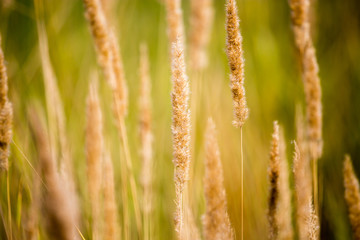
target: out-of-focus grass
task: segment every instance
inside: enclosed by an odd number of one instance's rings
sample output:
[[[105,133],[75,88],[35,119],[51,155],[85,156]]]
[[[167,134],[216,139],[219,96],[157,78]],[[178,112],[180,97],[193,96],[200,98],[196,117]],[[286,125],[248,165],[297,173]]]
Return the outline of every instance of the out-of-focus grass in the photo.
[[[246,87],[250,116],[244,128],[245,174],[245,239],[263,239],[266,233],[267,183],[267,169],[272,121],[276,119],[285,127],[288,158],[291,159],[293,147],[289,142],[295,138],[294,117],[296,103],[304,103],[303,88],[291,30],[289,9],[286,1],[240,0],[238,3],[246,62]],[[349,153],[354,160],[354,166],[360,176],[360,114],[360,19],[359,4],[357,0],[339,1],[314,0],[313,33],[320,69],[320,75],[323,93],[324,131],[324,155],[320,162],[320,185],[323,202],[321,210],[321,227],[322,239],[350,239],[350,229],[343,198],[342,162],[344,153]],[[130,94],[129,114],[127,124],[136,177],[138,180],[141,164],[138,155],[138,118],[137,97],[139,90],[138,64],[139,44],[144,41],[148,44],[151,61],[152,90],[154,118],[155,203],[152,221],[155,227],[155,239],[168,239],[174,236],[173,227],[174,192],[171,135],[170,128],[171,116],[169,48],[166,32],[166,14],[161,0],[114,0],[114,8],[110,8],[111,20],[119,37]],[[9,177],[12,214],[12,230],[16,239],[22,239],[22,224],[31,199],[31,191],[34,172],[29,163],[36,166],[37,162],[34,146],[28,128],[26,113],[29,104],[35,102],[45,109],[44,91],[36,28],[33,2],[29,0],[9,0],[0,2],[0,26],[9,76],[10,98],[14,106],[14,136],[11,153]],[[95,53],[91,37],[84,15],[81,1],[62,0],[58,1],[44,1],[45,18],[51,60],[56,74],[65,112],[68,138],[70,143],[83,213],[81,232],[89,239],[89,224],[87,219],[86,172],[84,145],[85,99],[91,74],[101,74],[97,66]],[[201,105],[197,121],[194,162],[194,177],[191,181],[190,191],[195,215],[199,226],[204,207],[202,192],[203,162],[203,131],[207,117],[212,115],[216,120],[224,170],[230,217],[238,236],[240,229],[240,132],[231,126],[232,114],[232,105],[229,85],[227,60],[225,53],[224,6],[225,0],[215,1],[216,9],[214,27],[209,52],[209,66],[204,73],[201,82],[203,95],[199,101]],[[101,81],[102,104],[105,118],[105,134],[114,159],[118,202],[120,205],[119,144],[112,117],[108,86]],[[3,222],[7,226],[6,176],[2,173],[1,180],[0,202]],[[189,0],[183,1],[186,27],[189,22]],[[0,224],[1,239],[5,239],[5,227]]]

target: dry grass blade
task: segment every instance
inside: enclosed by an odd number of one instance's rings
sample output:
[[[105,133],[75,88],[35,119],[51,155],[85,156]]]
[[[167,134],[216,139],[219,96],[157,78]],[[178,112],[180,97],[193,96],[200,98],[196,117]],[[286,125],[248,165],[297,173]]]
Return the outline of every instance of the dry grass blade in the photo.
[[[40,168],[46,185],[44,200],[42,208],[44,208],[46,228],[49,235],[52,239],[69,240],[76,238],[76,222],[77,218],[76,213],[73,208],[76,204],[75,204],[69,200],[74,199],[74,197],[69,195],[73,192],[68,190],[70,189],[64,188],[58,173],[54,159],[52,157],[46,133],[37,114],[34,110],[29,110],[29,119],[32,131],[34,135],[39,157]]]
[[[207,66],[208,62],[208,58],[206,54],[206,50],[210,39],[211,30],[213,21],[214,9],[213,10],[212,0],[191,0],[191,14],[190,23],[191,27],[190,36],[189,48],[190,58],[190,66],[195,70],[199,70],[203,69]]]
[[[226,39],[226,51],[228,59],[231,72],[230,77],[234,108],[234,119],[233,124],[237,127],[242,127],[248,117],[248,110],[246,101],[244,83],[244,62],[242,44],[242,37],[240,33],[239,26],[239,18],[237,12],[236,0],[227,0],[226,10],[227,14],[226,21],[227,41]]]
[[[8,160],[10,153],[10,145],[12,137],[12,128],[13,112],[12,105],[8,98],[8,81],[3,50],[2,51],[1,44],[1,35],[0,38],[0,170],[8,170]]]
[[[153,164],[153,151],[152,147],[153,137],[151,128],[151,122],[152,118],[151,113],[151,84],[148,53],[148,50],[145,44],[140,45],[140,93],[139,98],[140,122],[139,126],[140,132],[141,149],[142,167],[141,178],[142,176],[143,198],[144,228],[144,240],[151,238],[151,227],[150,216],[152,209],[152,198]]]
[[[102,122],[102,117],[99,100],[97,86],[94,80],[90,85],[89,90],[89,94],[87,100],[87,112],[86,135],[86,154],[87,168],[88,190],[89,198],[91,206],[92,223],[92,227],[93,239],[100,239],[100,225],[101,221],[100,212],[101,212],[100,205],[100,197],[99,193],[101,188],[101,177],[103,145]]]
[[[345,156],[343,173],[344,177],[345,198],[348,210],[348,214],[352,228],[354,239],[360,239],[360,201],[359,182],[355,174],[351,161],[350,157],[351,156],[347,155]]]
[[[206,206],[206,212],[203,216],[203,230],[205,239],[210,240],[224,240],[235,239],[227,211],[227,205],[226,194],[223,182],[223,174],[219,148],[216,137],[216,129],[215,124],[212,119],[209,119],[206,134],[206,148],[205,169],[204,186]]]

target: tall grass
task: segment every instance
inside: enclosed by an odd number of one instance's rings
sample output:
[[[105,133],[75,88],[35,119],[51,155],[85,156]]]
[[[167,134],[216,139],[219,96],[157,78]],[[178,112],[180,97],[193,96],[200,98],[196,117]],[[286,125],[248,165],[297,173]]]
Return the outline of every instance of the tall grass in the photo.
[[[355,107],[357,86],[354,82],[360,35],[354,28],[340,42],[322,27],[333,18],[312,18],[327,11],[333,3],[317,2],[317,9],[307,0],[291,0],[287,3],[226,0],[222,1],[201,0],[123,1],[86,0],[80,1],[32,1],[9,0],[0,4],[0,167],[3,171],[0,175],[0,239],[179,239],[183,240],[218,239],[347,239],[358,236],[359,204],[359,186],[356,174],[358,164],[347,156],[341,173],[339,157],[346,148],[357,159],[357,119],[359,115]],[[339,59],[336,49],[341,49],[346,72],[338,62],[335,68],[331,59]],[[320,77],[327,80],[321,89],[318,64],[323,70]],[[304,86],[294,80],[301,75]],[[345,80],[339,85],[335,79],[340,76]],[[291,164],[287,161],[291,151],[293,156]],[[331,38],[331,46],[324,38]],[[303,118],[302,103],[306,114]],[[344,4],[338,9],[347,9]],[[298,73],[296,59],[300,68]]]

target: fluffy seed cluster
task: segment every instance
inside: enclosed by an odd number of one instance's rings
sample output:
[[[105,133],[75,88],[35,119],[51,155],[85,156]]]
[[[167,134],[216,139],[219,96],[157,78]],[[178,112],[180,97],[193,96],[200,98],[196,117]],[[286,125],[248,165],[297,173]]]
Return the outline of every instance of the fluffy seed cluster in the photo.
[[[172,122],[173,148],[173,155],[174,157],[173,162],[175,167],[174,178],[175,183],[176,203],[177,207],[175,217],[175,226],[179,239],[181,236],[181,231],[183,223],[184,210],[182,205],[183,201],[183,195],[184,189],[188,180],[190,161],[190,124],[189,95],[189,81],[186,74],[183,44],[179,37],[172,47],[172,81],[173,85],[172,96],[172,109],[173,113]]]
[[[226,23],[227,39],[226,46],[226,50],[230,68],[231,72],[230,77],[232,96],[233,94],[234,114],[234,119],[233,124],[237,127],[242,127],[248,117],[249,110],[248,110],[246,101],[244,83],[244,62],[242,46],[242,37],[239,30],[239,19],[237,13],[236,0],[228,0],[226,7],[227,14]]]
[[[8,99],[8,81],[5,63],[4,55],[3,51],[1,47],[1,35],[0,37],[0,169],[4,170],[8,170],[8,160],[10,153],[10,145],[12,137],[12,128],[13,112],[12,105]]]
[[[169,42],[172,44],[176,42],[179,38],[180,38],[182,42],[185,35],[184,32],[184,28],[182,20],[183,15],[181,7],[181,0],[165,0],[166,6],[167,17],[168,29]]]
[[[277,216],[279,196],[279,191],[280,161],[279,132],[279,126],[276,120],[274,123],[274,131],[272,137],[272,143],[271,147],[270,156],[269,168],[268,170],[270,187],[269,194],[268,207],[269,207],[268,211],[269,233],[269,239],[277,239],[278,233],[278,227]]]
[[[119,234],[118,225],[117,212],[118,214],[115,196],[115,190],[114,179],[113,166],[110,154],[106,153],[104,157],[104,163],[103,167],[104,171],[103,177],[104,203],[104,222],[106,223],[104,226],[104,240],[110,240],[119,239],[118,234]]]
[[[307,226],[307,230],[308,240],[319,240],[320,230],[318,218],[315,212],[315,211],[314,207],[312,203],[312,199],[310,198],[308,205],[308,211]]]
[[[280,165],[279,188],[280,191],[279,196],[279,209],[277,219],[278,224],[279,228],[278,237],[279,240],[289,240],[293,239],[293,234],[294,236],[293,230],[291,212],[291,195],[289,183],[289,171],[288,164],[286,156],[286,146],[284,132],[282,127],[280,127],[280,141],[279,145],[280,153]]]
[[[206,67],[208,63],[208,59],[206,53],[206,49],[210,40],[211,28],[213,20],[214,10],[212,4],[212,0],[191,0],[191,17],[190,22],[191,26],[190,39],[190,58],[191,62],[190,66],[195,70],[200,70]]]
[[[122,117],[126,115],[127,114],[128,102],[128,91],[125,79],[125,73],[122,60],[120,54],[119,44],[117,43],[117,39],[113,31],[111,31],[109,36],[110,42],[110,48],[113,55],[113,57],[112,61],[115,78],[116,83],[115,88],[113,92],[116,111],[118,111],[119,116]]]
[[[99,237],[100,231],[99,227],[100,211],[100,197],[99,193],[101,189],[101,177],[102,161],[103,141],[102,128],[103,124],[102,121],[102,117],[96,83],[92,82],[89,89],[89,94],[87,100],[87,113],[86,136],[86,153],[87,167],[88,189],[89,196],[91,207],[93,228],[93,237],[97,240]]]
[[[206,148],[205,169],[204,186],[206,206],[206,212],[203,217],[203,230],[205,239],[212,240],[227,240],[234,239],[234,234],[232,229],[227,211],[226,193],[223,184],[223,174],[218,144],[216,138],[216,131],[215,124],[212,119],[209,119],[206,134]]]
[[[299,239],[304,240],[308,239],[307,233],[308,223],[307,225],[308,213],[308,202],[312,195],[312,188],[310,180],[310,174],[309,163],[308,158],[304,158],[300,149],[294,140],[294,144],[295,150],[293,160],[293,169],[294,177],[295,193],[296,215],[296,220],[299,231]]]
[[[64,187],[64,183],[60,177],[54,160],[52,157],[49,144],[47,139],[48,139],[37,115],[34,111],[31,111],[29,115],[29,119],[36,143],[38,151],[40,167],[46,187],[43,198],[42,206],[46,220],[46,228],[51,239],[66,240],[70,240],[75,238],[77,221],[76,211],[73,210],[74,203],[71,201],[76,198],[70,195],[73,193],[68,188]]]
[[[345,199],[347,204],[348,212],[349,217],[353,232],[354,239],[360,239],[360,201],[359,182],[355,174],[351,161],[350,156],[346,155],[345,158],[343,171],[344,179],[345,195]]]
[[[110,29],[101,4],[100,0],[83,0],[87,19],[92,33],[97,53],[98,61],[104,73],[106,79],[113,91],[114,99],[114,109],[116,117],[122,117],[127,114],[128,96],[124,71],[118,43],[114,32]]]
[[[310,152],[313,159],[317,159],[321,157],[323,144],[322,137],[322,114],[321,91],[320,80],[318,74],[319,71],[314,46],[310,34],[309,10],[310,0],[289,0],[289,4],[292,12],[292,21],[295,40],[295,44],[299,52],[300,59],[302,63],[302,71],[306,104],[306,110],[308,125],[307,133],[310,143]]]

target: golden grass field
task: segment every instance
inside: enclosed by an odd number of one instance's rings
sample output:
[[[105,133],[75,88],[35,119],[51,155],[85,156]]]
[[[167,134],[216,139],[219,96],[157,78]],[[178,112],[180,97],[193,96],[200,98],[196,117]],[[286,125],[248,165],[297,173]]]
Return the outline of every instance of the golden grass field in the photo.
[[[37,0],[0,0],[0,239],[192,239],[255,239],[360,239],[360,192],[356,176],[360,176],[360,14],[358,1],[291,0],[277,1],[255,0],[65,0],[59,1]]]

